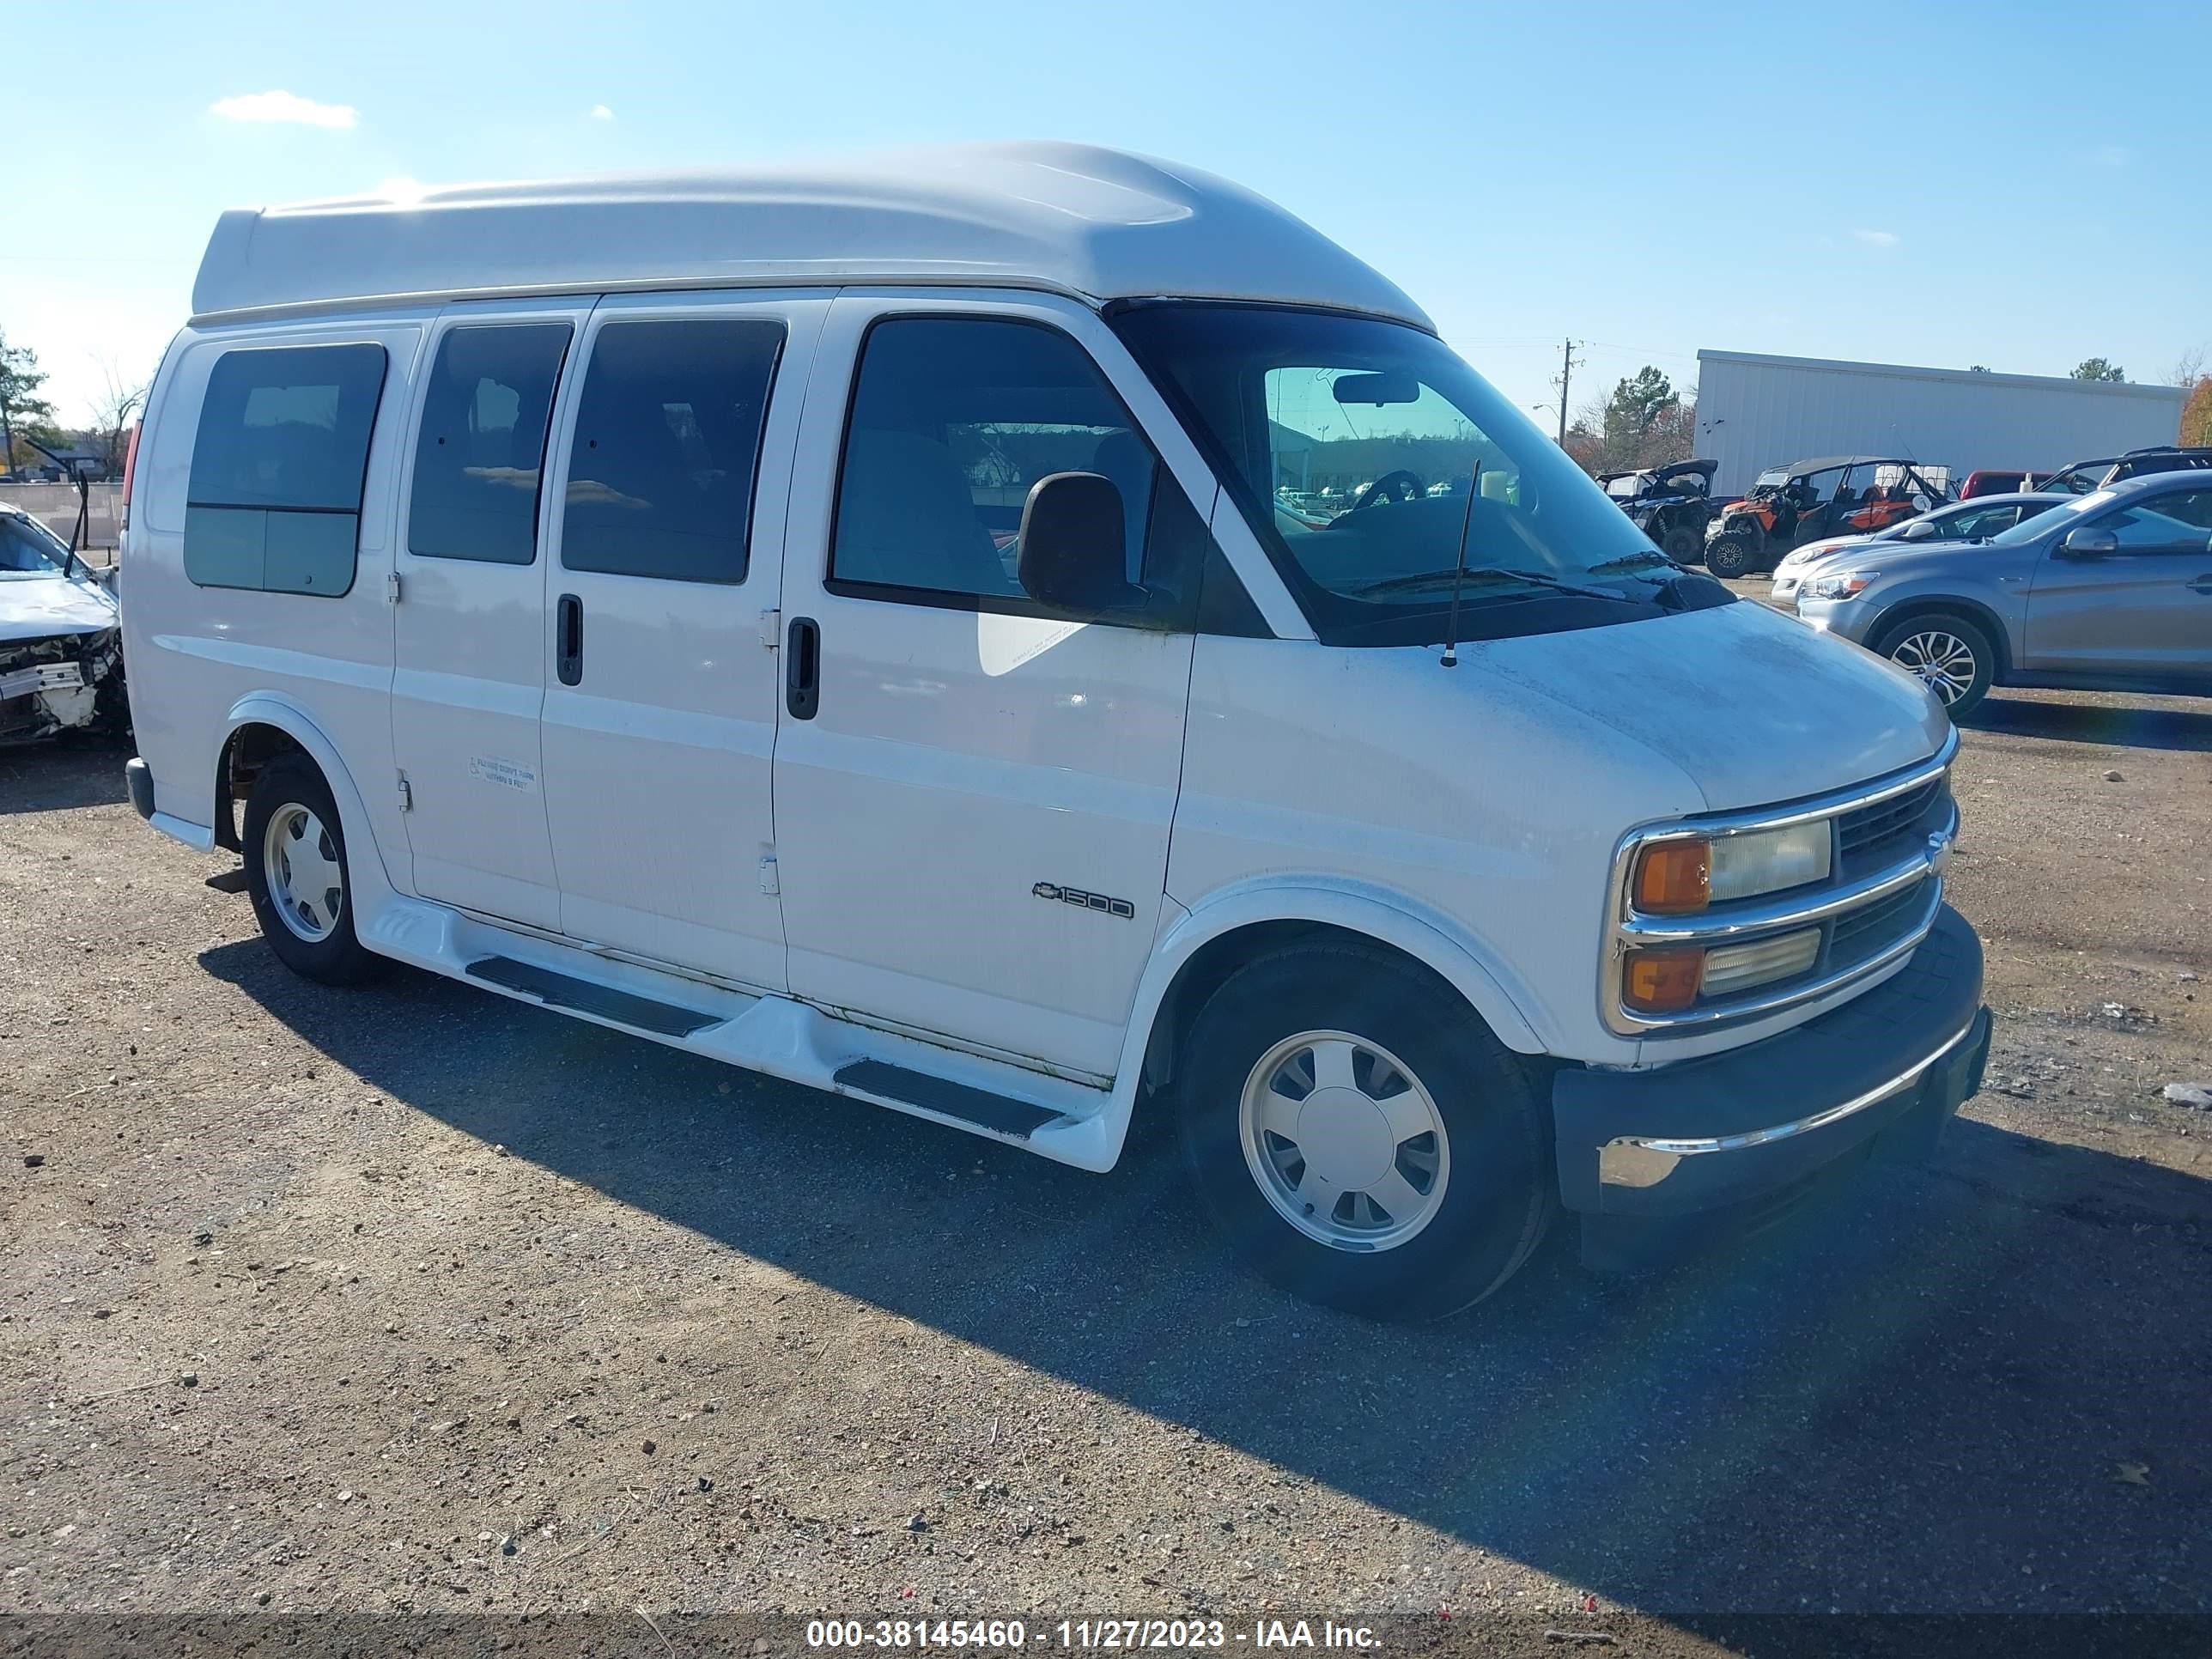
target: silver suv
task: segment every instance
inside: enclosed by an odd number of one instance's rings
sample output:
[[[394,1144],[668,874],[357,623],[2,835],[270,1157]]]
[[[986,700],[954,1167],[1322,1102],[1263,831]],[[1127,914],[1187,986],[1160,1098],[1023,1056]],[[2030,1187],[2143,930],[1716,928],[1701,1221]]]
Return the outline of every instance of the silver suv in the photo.
[[[2031,517],[1987,541],[1963,544],[1880,543],[1824,562],[1798,588],[1799,619],[1870,648],[1922,678],[1958,720],[1971,713],[1993,685],[2212,695],[2212,473],[2191,470],[2130,478]]]

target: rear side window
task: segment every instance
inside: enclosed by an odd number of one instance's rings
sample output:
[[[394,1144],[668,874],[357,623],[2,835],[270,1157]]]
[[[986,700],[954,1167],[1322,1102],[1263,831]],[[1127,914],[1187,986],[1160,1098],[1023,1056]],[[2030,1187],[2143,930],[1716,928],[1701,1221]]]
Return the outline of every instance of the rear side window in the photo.
[[[784,337],[781,325],[754,319],[610,322],[597,334],[580,402],[563,507],[560,562],[568,569],[678,580],[735,584],[745,578],[751,501],[766,410]]]
[[[430,378],[416,447],[408,526],[408,549],[419,556],[526,565],[534,562],[542,471],[554,393],[572,333],[568,323],[455,327],[441,341]]]
[[[210,373],[196,439],[187,495],[184,556],[187,575],[198,585],[337,597],[353,585],[368,452],[386,370],[386,353],[380,344],[235,349],[223,354]]]

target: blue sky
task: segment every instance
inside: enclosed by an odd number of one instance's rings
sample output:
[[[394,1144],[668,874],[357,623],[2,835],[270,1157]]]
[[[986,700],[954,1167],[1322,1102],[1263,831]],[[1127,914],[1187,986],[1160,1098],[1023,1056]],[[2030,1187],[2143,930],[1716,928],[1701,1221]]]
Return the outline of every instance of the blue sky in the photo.
[[[1552,400],[1561,337],[1583,342],[1575,404],[1647,362],[1689,383],[1700,346],[2060,374],[2093,354],[2163,381],[2185,352],[2212,352],[2212,222],[2202,174],[2212,7],[2118,0],[2094,11],[2033,3],[1838,7],[1246,3],[976,6],[708,3],[381,4],[299,9],[203,1],[97,6],[10,73],[17,166],[0,254],[0,331],[38,350],[64,421],[81,419],[107,375],[142,379],[185,313],[192,272],[221,208],[356,192],[394,178],[437,181],[721,162],[970,138],[1059,137],[1127,147],[1222,172],[1283,203],[1401,283],[1468,359],[1523,406]]]

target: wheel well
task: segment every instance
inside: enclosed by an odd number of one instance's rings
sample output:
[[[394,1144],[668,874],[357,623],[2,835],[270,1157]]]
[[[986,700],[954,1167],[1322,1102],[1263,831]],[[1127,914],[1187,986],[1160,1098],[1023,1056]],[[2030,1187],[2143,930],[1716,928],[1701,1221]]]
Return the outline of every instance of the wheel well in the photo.
[[[235,805],[246,798],[263,767],[281,754],[306,751],[297,740],[277,726],[260,722],[248,722],[237,728],[227,739],[218,758],[216,781],[215,835],[217,844],[235,851],[243,851],[236,823]]]
[[[1352,943],[1409,963],[1458,998],[1461,993],[1420,959],[1386,942],[1352,929],[1297,918],[1255,922],[1231,931],[1206,942],[1181,967],[1153,1018],[1144,1061],[1142,1081],[1146,1089],[1158,1090],[1171,1081],[1179,1039],[1213,993],[1240,967],[1268,951],[1295,941],[1325,939],[1338,943]]]
[[[1926,597],[1905,599],[1877,615],[1864,634],[1870,650],[1886,632],[1899,623],[1923,617],[1947,613],[1959,615],[1978,624],[1989,636],[1996,658],[1993,678],[2001,680],[2011,669],[2008,636],[2002,623],[1987,605],[1972,599],[1948,597]]]

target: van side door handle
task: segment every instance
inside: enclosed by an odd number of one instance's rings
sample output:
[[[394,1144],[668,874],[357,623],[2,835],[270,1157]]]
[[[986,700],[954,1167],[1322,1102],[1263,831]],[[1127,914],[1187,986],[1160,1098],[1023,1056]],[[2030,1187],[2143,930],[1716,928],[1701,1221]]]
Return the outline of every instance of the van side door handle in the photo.
[[[580,599],[574,594],[561,594],[557,602],[556,645],[556,675],[562,684],[574,686],[580,683],[582,671],[583,616]]]
[[[811,618],[794,617],[788,626],[785,656],[787,708],[793,719],[806,720],[815,717],[819,702],[820,634],[817,623]]]
[[[2185,585],[2192,591],[2201,595],[2212,597],[2212,573],[2205,573]]]

